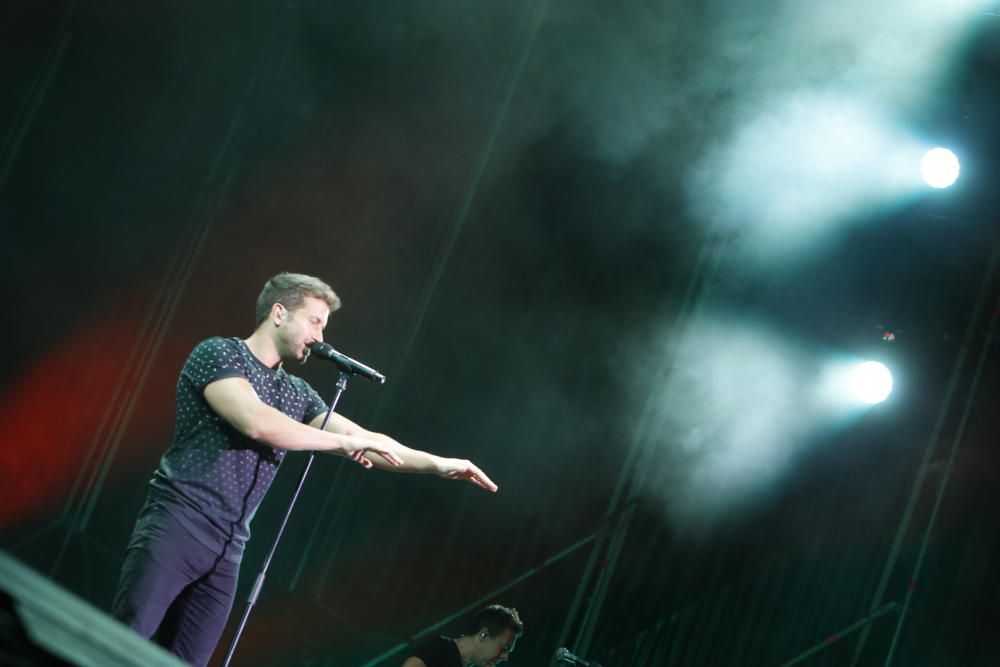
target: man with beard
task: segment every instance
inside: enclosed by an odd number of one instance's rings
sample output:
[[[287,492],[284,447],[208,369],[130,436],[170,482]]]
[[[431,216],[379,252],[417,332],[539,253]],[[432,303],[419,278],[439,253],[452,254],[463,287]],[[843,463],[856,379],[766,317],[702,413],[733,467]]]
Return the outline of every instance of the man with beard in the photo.
[[[255,330],[247,339],[211,337],[197,345],[184,365],[177,383],[175,435],[152,477],[147,501],[141,511],[127,549],[112,614],[146,638],[152,637],[180,658],[195,666],[204,666],[212,655],[232,607],[242,554],[250,534],[249,524],[287,451],[308,450],[342,455],[364,466],[407,472],[435,474],[449,479],[466,480],[492,492],[498,488],[480,469],[467,460],[445,458],[407,447],[384,434],[374,433],[333,412],[324,431],[319,429],[329,409],[317,393],[303,380],[285,371],[285,364],[305,363],[312,343],[321,341],[330,313],[340,308],[340,300],[327,283],[309,275],[282,273],[269,280],[258,297]]]

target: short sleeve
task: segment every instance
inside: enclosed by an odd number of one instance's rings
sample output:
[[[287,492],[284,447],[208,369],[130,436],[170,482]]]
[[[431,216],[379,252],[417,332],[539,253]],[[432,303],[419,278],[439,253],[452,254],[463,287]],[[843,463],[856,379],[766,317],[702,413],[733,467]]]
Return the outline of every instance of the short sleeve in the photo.
[[[329,408],[317,392],[307,383],[303,382],[305,390],[305,395],[306,409],[304,413],[304,422],[309,423],[318,416],[327,412]]]
[[[233,377],[242,377],[247,378],[247,371],[245,363],[239,352],[230,341],[220,337],[214,337],[199,343],[188,358],[182,370],[181,376],[193,386],[199,394],[203,392],[206,386],[218,380]]]

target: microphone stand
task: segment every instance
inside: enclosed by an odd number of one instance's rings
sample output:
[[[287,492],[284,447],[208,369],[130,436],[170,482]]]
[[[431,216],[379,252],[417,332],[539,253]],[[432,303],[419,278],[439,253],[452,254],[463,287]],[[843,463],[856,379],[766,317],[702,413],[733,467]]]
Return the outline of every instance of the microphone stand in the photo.
[[[555,652],[554,657],[555,662],[576,665],[579,667],[601,667],[603,666],[594,661],[589,661],[575,655],[566,648],[562,647]]]
[[[269,567],[290,516],[299,496],[316,455],[315,451],[310,453],[309,457],[302,471],[296,488],[265,561],[248,597],[246,606],[236,630],[230,642],[222,667],[229,667],[232,658],[251,612],[259,596]],[[341,369],[334,394],[328,411],[319,430],[325,430],[330,417],[336,407],[342,393],[346,390],[349,374]]]

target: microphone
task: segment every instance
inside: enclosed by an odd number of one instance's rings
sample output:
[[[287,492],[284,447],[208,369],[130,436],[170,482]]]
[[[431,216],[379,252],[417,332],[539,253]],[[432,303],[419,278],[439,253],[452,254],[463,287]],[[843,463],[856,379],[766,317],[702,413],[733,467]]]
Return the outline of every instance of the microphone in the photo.
[[[320,359],[330,361],[336,364],[341,371],[362,377],[378,384],[384,384],[386,377],[372,368],[336,351],[331,345],[317,341],[309,345],[311,352]]]
[[[564,662],[580,666],[581,667],[602,667],[598,663],[585,660],[575,655],[563,646],[556,651],[554,658],[558,661]]]

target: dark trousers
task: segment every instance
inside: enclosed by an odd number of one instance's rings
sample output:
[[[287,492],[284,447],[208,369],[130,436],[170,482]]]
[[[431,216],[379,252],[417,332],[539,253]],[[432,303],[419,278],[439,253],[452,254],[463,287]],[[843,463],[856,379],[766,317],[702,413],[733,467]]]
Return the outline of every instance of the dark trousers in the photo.
[[[200,543],[160,505],[153,503],[143,508],[128,547],[112,612],[115,617],[146,638],[152,638],[181,659],[197,667],[203,667],[211,657],[223,631],[233,603],[240,564],[223,559]]]

